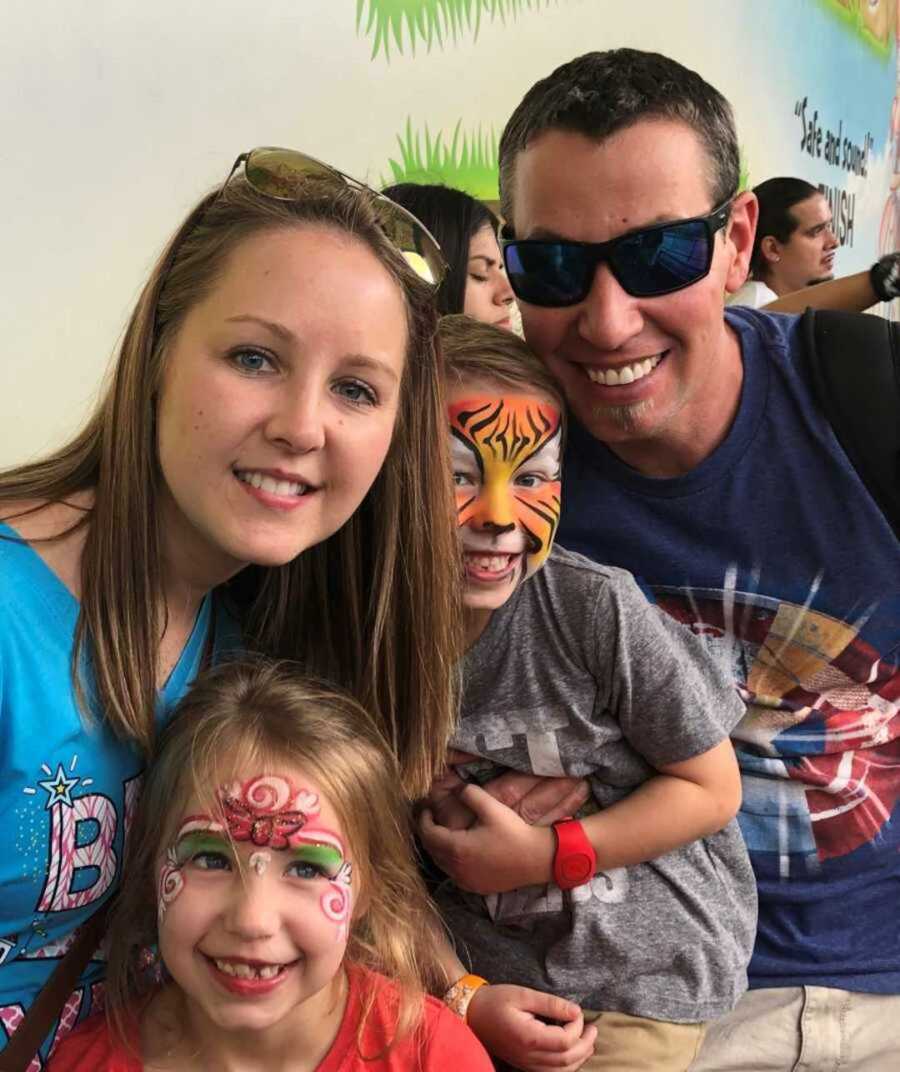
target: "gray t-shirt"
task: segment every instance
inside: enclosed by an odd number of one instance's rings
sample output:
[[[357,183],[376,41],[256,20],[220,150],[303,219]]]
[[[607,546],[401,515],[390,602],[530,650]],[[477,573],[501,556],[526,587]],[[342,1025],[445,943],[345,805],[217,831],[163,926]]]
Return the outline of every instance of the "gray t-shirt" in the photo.
[[[465,659],[462,716],[453,744],[502,767],[545,775],[587,776],[598,808],[620,800],[657,772],[654,768],[698,756],[724,739],[745,711],[726,670],[713,663],[704,644],[649,603],[628,573],[556,547],[545,565],[499,609]],[[702,1022],[726,1013],[744,990],[756,923],[756,886],[736,820],[721,831],[644,864],[597,873],[591,882],[566,893],[551,883],[482,898],[445,882],[435,896],[463,958],[470,957],[473,970],[492,981],[517,983],[569,998],[592,1010],[614,1011],[674,1022]],[[476,763],[472,771],[484,775],[484,763]]]

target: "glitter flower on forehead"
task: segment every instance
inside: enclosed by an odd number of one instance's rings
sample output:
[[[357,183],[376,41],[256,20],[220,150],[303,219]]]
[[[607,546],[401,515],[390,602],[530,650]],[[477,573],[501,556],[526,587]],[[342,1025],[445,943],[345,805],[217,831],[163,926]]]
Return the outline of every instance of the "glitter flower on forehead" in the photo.
[[[530,547],[527,574],[535,572],[549,554],[559,521],[561,488],[559,476],[561,433],[560,413],[554,405],[539,396],[503,395],[477,395],[452,404],[449,408],[451,433],[456,441],[468,451],[478,470],[479,486],[457,487],[458,525],[491,526],[497,531],[518,526],[526,533]],[[540,468],[550,479],[539,479],[531,487],[521,479],[532,465]]]
[[[310,817],[317,815],[319,811],[318,795],[304,790],[297,791],[286,778],[276,775],[265,775],[244,783],[235,782],[219,791],[224,821],[232,838],[237,842],[250,841],[256,846],[280,849],[288,847],[290,837],[303,827]]]

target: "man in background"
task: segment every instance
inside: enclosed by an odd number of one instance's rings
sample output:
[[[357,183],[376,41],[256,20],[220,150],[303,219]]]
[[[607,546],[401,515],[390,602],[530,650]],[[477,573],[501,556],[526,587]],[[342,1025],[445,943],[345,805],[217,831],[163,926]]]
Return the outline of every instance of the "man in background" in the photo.
[[[832,214],[826,198],[816,187],[799,178],[780,177],[767,180],[753,189],[759,206],[759,216],[750,262],[750,278],[728,299],[728,303],[759,308],[795,291],[831,280],[834,276],[834,262],[838,241],[832,226]]]
[[[826,199],[818,189],[802,179],[781,177],[768,180],[755,187],[753,191],[757,198],[759,215],[750,261],[750,274],[741,287],[726,299],[726,304],[761,308],[781,312],[801,312],[808,307],[858,312],[895,297],[900,286],[900,255],[894,253],[884,256],[867,270],[835,278],[833,271],[837,241],[832,225],[832,214]]]

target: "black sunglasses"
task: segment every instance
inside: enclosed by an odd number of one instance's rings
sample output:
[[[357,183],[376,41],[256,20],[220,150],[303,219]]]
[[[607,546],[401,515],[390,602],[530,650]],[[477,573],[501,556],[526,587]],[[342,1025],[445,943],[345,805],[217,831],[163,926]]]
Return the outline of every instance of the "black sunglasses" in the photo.
[[[245,180],[259,193],[278,200],[292,201],[303,195],[302,185],[311,179],[346,185],[367,192],[381,230],[420,278],[437,287],[447,272],[447,265],[436,240],[422,223],[411,212],[372,188],[331,166],[297,150],[262,146],[239,155],[219,193],[243,163]]]
[[[731,197],[708,215],[658,224],[622,235],[606,242],[590,243],[550,239],[516,240],[507,226],[502,229],[500,239],[509,283],[518,299],[528,304],[546,307],[563,307],[581,303],[589,294],[597,266],[605,261],[623,290],[634,297],[653,297],[668,294],[691,285],[708,275],[712,263],[715,234],[727,224],[732,201]]]

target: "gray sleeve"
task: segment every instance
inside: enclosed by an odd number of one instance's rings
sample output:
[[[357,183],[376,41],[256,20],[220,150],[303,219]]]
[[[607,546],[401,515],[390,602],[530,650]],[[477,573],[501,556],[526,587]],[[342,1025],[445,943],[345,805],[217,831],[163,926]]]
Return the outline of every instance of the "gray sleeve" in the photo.
[[[596,666],[610,668],[597,679],[608,678],[608,706],[632,747],[653,767],[687,760],[707,751],[727,737],[744,713],[744,705],[726,669],[713,657],[702,640],[649,602],[630,575],[617,571],[600,595],[595,612]]]

